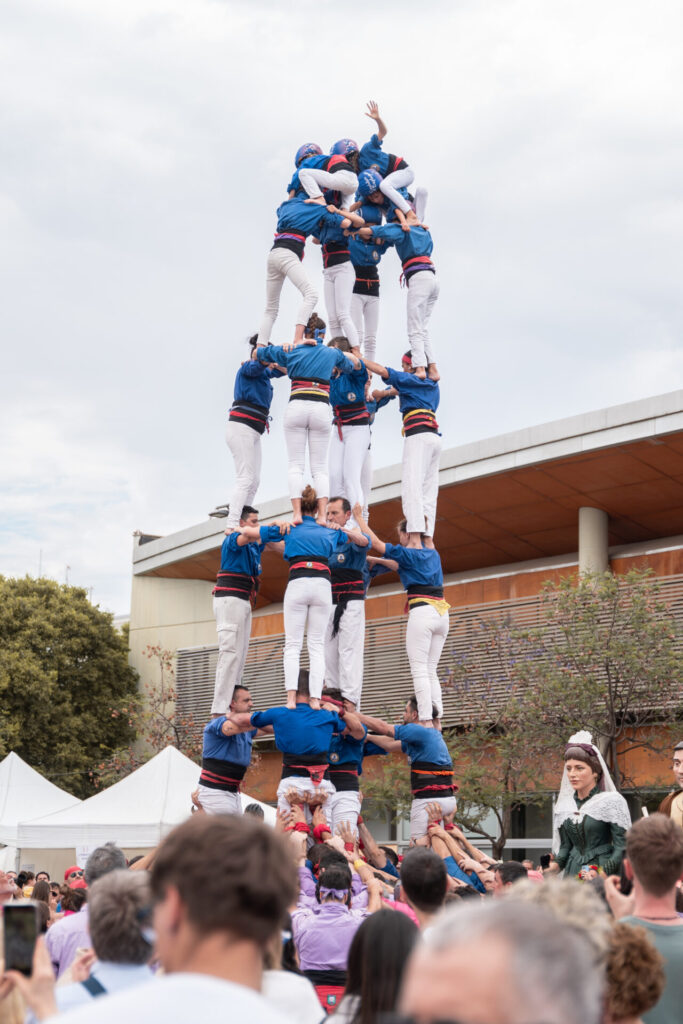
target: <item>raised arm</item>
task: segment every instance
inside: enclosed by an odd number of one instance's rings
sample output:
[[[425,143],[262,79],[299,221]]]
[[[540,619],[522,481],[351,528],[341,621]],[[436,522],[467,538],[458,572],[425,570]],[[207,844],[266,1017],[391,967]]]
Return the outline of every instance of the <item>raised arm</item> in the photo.
[[[380,115],[378,105],[375,101],[369,101],[367,104],[367,108],[366,116],[375,121],[377,130],[376,133],[380,142],[387,136],[387,129],[385,124]]]
[[[367,369],[371,372],[376,374],[384,379],[388,379],[389,373],[387,367],[372,361],[364,358],[364,362]]]
[[[368,536],[364,534],[361,530],[347,527],[340,527],[348,537],[350,541],[359,547],[367,547],[370,543]]]
[[[384,555],[386,550],[386,546],[385,542],[381,541],[371,529],[363,517],[361,504],[357,503],[353,509],[353,514],[361,532],[370,537],[370,541],[374,550],[378,551],[380,555]]]
[[[356,717],[372,732],[380,736],[394,738],[394,726],[378,718],[366,715],[359,712],[355,712]]]

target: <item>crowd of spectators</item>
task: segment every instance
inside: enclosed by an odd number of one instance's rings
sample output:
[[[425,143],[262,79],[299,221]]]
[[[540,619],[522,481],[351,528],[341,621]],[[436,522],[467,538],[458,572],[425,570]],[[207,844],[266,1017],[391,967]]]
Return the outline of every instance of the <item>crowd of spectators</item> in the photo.
[[[68,868],[63,886],[45,874],[0,873],[0,902],[32,899],[41,927],[30,978],[11,970],[0,975],[0,1024],[32,1023],[59,1015],[63,1023],[123,1024],[194,1021],[199,1014],[210,1020],[314,1024],[326,1019],[342,1024],[439,1024],[610,1024],[683,1022],[683,917],[680,885],[683,872],[683,829],[662,813],[639,819],[628,832],[622,877],[558,877],[546,860],[541,871],[529,862],[494,862],[475,847],[436,804],[429,809],[429,832],[400,858],[392,847],[378,845],[361,819],[357,833],[342,824],[333,836],[320,806],[310,824],[296,802],[272,830],[254,816],[195,815],[172,832],[156,850],[128,865],[122,851],[111,843],[92,852],[84,868]]]

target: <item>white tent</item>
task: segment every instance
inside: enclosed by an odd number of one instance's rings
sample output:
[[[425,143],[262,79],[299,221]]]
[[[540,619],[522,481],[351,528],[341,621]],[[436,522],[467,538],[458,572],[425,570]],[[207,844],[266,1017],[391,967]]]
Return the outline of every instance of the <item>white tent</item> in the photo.
[[[20,845],[17,840],[19,822],[28,818],[38,817],[75,807],[81,803],[79,799],[54,785],[27,764],[16,753],[11,752],[0,763],[0,842],[9,847],[15,847]]]
[[[16,848],[9,846],[0,848],[0,871],[4,871],[15,870],[16,866],[17,851]]]
[[[200,768],[174,747],[169,746],[137,770],[116,784],[82,802],[76,807],[40,818],[21,820],[18,831],[17,846],[23,849],[30,848],[58,849],[97,846],[111,840],[123,848],[148,848],[156,846],[167,833],[190,815],[191,793],[197,786]],[[274,824],[275,811],[263,804],[267,822]],[[249,796],[242,794],[243,807],[253,800]]]

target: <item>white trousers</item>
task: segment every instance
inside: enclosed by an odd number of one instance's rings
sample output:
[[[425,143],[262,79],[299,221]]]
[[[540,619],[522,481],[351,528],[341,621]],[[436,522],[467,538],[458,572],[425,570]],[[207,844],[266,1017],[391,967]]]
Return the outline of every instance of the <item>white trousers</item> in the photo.
[[[415,211],[418,218],[422,223],[425,215],[428,197],[428,190],[423,187],[418,187],[415,191]]]
[[[226,442],[231,452],[235,467],[235,478],[229,499],[229,512],[225,527],[236,529],[238,527],[242,509],[246,505],[253,505],[260,479],[261,463],[261,435],[255,430],[243,423],[229,420],[226,429]]]
[[[211,714],[226,715],[231,702],[235,685],[241,682],[247,655],[251,626],[252,610],[250,602],[236,597],[225,596],[213,598],[213,609],[217,627],[218,639],[218,655],[214,693]]]
[[[298,172],[300,184],[311,199],[321,197],[323,189],[341,192],[342,198],[341,208],[348,209],[351,198],[355,193],[358,187],[358,177],[353,171],[340,170],[334,173],[330,173],[322,169],[301,167]]]
[[[313,312],[318,298],[317,291],[309,279],[298,256],[287,248],[280,247],[270,250],[267,261],[266,294],[266,306],[258,333],[258,345],[269,345],[272,329],[278,314],[280,296],[285,279],[289,278],[292,283],[302,294],[302,303],[297,314],[296,324],[305,325]]]
[[[411,276],[407,285],[407,330],[413,367],[425,367],[430,363],[435,362],[435,357],[427,329],[428,322],[439,294],[439,282],[435,273],[428,271],[418,271]]]
[[[438,492],[439,468],[442,440],[438,434],[430,431],[409,436],[404,439],[402,463],[402,509],[407,522],[407,532],[423,532],[433,538]]]
[[[337,826],[342,822],[348,823],[356,835],[358,817],[361,811],[361,801],[359,791],[335,791],[328,799],[325,806],[329,826],[333,836],[335,836]]]
[[[321,578],[300,577],[289,582],[284,595],[284,617],[285,639],[283,658],[285,689],[289,691],[297,689],[304,633],[306,629],[309,660],[309,684],[310,696],[319,699],[322,692],[325,673],[325,634],[332,604],[331,588],[329,579]]]
[[[329,475],[330,496],[341,496],[346,498],[353,508],[356,503],[365,504],[365,498],[362,483],[362,470],[365,457],[370,440],[370,424],[341,425],[342,439],[339,438],[339,428],[334,424],[332,428],[329,452]]]
[[[329,497],[330,493],[327,466],[327,454],[332,418],[331,408],[328,403],[301,399],[296,399],[288,402],[283,421],[288,458],[288,480],[290,497],[299,499],[304,487],[304,480],[306,449],[308,444],[309,460],[314,489],[319,497]]]
[[[359,346],[359,340],[356,328],[351,315],[351,304],[355,282],[355,271],[351,262],[347,260],[343,263],[327,268],[323,272],[325,304],[327,313],[330,338],[341,335],[347,338],[352,348]]]
[[[213,815],[218,814],[239,815],[243,814],[240,794],[236,793],[212,789],[199,784],[199,801],[205,813]]]
[[[406,215],[411,209],[410,203],[396,190],[402,187],[407,187],[414,181],[414,171],[409,167],[393,172],[384,177],[379,187],[381,191],[389,200],[393,205],[397,207]]]
[[[324,779],[317,786],[308,778],[297,776],[291,776],[280,781],[276,793],[278,810],[282,813],[290,811],[290,805],[285,795],[289,790],[294,789],[304,797],[323,797],[322,802],[326,802],[335,791],[333,786],[328,780]],[[312,813],[309,807],[304,803],[303,807],[307,821],[312,821]]]
[[[444,797],[432,796],[425,798],[418,798],[413,800],[411,806],[410,824],[411,832],[411,839],[417,839],[427,834],[429,821],[428,816],[427,805],[432,802],[438,803],[442,808],[444,814],[448,814],[456,810],[457,806],[457,801],[455,797],[451,796]]]
[[[372,487],[372,449],[370,443],[365,453],[361,475],[361,484],[364,497],[363,513],[363,517],[367,523],[369,519],[369,503]]]
[[[354,292],[351,299],[351,314],[360,344],[362,357],[372,361],[376,360],[376,353],[379,311],[379,296],[358,294]]]
[[[440,718],[443,712],[442,693],[437,671],[440,658],[449,630],[449,617],[447,612],[440,614],[432,605],[421,605],[410,610],[406,630],[406,647],[418,709],[418,716],[421,721],[432,721],[432,705],[436,706]]]
[[[328,687],[341,690],[343,697],[359,708],[362,688],[364,660],[365,620],[365,600],[353,600],[348,602],[340,620],[337,636],[332,636],[334,612],[334,605],[331,610],[325,637],[325,681]]]

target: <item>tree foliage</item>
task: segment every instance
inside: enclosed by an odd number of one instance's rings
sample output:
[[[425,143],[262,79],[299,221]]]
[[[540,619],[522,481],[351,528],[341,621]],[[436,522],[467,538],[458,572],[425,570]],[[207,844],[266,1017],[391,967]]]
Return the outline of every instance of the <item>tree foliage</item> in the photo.
[[[158,681],[145,687],[145,691],[119,712],[129,718],[135,730],[136,742],[116,750],[111,756],[98,763],[94,771],[95,782],[98,787],[111,785],[138,768],[152,757],[170,745],[175,747],[191,759],[199,762],[201,758],[202,734],[191,714],[183,715],[178,711],[176,701],[174,653],[157,645],[147,645],[143,652],[148,659],[157,663],[159,674]]]
[[[57,583],[48,579],[13,579],[0,577],[0,757],[12,750],[56,784],[81,797],[91,795],[93,787],[89,771],[93,764],[133,738],[133,727],[125,711],[136,691],[137,675],[128,663],[128,644],[113,626],[113,616],[90,604],[86,590]]]

